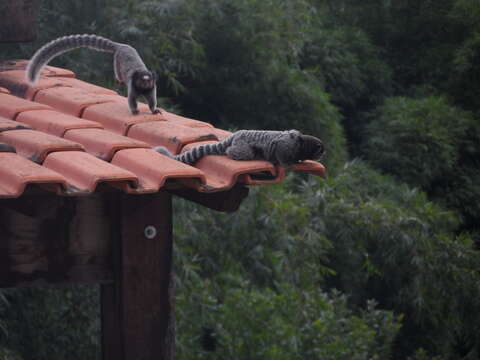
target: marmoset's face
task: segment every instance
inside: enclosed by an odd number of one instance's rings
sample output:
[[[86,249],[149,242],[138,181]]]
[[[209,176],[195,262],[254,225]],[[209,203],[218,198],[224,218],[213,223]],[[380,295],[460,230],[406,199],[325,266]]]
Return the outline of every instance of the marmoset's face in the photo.
[[[134,79],[133,79],[135,87],[138,89],[149,90],[154,88],[155,84],[155,79],[152,73],[148,71],[142,71],[134,74]]]
[[[325,153],[325,149],[323,144],[321,140],[315,137],[307,135],[302,135],[301,140],[302,138],[302,148],[301,153],[302,160],[320,160]]]
[[[320,140],[317,142],[315,142],[313,149],[312,160],[320,160],[324,154],[325,152],[324,146],[322,142]]]

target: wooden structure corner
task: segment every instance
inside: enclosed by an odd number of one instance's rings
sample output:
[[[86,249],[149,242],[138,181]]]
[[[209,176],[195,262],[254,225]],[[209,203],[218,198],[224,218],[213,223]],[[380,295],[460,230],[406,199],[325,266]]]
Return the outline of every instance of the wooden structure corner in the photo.
[[[99,283],[101,287],[102,329],[103,360],[164,359],[174,359],[175,340],[174,297],[172,270],[172,195],[163,190],[155,194],[139,196],[115,193],[97,193],[92,196],[71,198],[48,196],[25,197],[0,201],[0,287],[38,286],[71,283]]]

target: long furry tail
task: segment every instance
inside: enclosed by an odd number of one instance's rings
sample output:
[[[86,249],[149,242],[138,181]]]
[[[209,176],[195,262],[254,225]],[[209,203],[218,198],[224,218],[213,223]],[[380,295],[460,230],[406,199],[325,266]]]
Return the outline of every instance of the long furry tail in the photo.
[[[84,34],[85,35],[75,35],[65,36],[54,40],[46,44],[35,53],[28,64],[26,72],[27,81],[31,84],[35,84],[38,79],[41,70],[50,60],[59,55],[77,48],[86,47],[101,51],[109,52],[111,53],[115,52],[118,43],[112,41],[101,36]]]
[[[177,155],[174,155],[168,151],[168,149],[162,146],[159,146],[152,148],[159,153],[173,159],[175,159],[175,156]]]
[[[221,155],[225,154],[226,150],[231,144],[233,139],[230,137],[223,141],[212,144],[206,144],[195,147],[188,151],[181,154],[175,155],[171,154],[165,147],[159,146],[154,148],[154,150],[160,153],[173,159],[184,163],[190,165],[192,165],[200,159],[205,156],[210,155]]]

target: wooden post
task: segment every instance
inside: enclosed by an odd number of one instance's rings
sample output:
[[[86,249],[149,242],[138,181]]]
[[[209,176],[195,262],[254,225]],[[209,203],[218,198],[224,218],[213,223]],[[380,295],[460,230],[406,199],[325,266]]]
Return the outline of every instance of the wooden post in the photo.
[[[174,332],[172,261],[172,208],[171,195],[163,191],[153,195],[123,195],[112,199],[113,208],[117,210],[119,221],[112,221],[115,226],[112,246],[113,252],[114,284],[102,285],[102,310],[103,360],[174,360]]]

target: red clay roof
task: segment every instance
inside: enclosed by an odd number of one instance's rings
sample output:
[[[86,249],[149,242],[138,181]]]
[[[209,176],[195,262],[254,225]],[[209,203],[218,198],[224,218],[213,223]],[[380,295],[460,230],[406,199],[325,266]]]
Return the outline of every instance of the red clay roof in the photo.
[[[162,114],[151,114],[145,104],[140,104],[141,114],[136,116],[130,114],[125,97],[120,96],[114,91],[76,79],[74,72],[50,66],[45,67],[38,85],[31,89],[24,80],[24,71],[27,61],[20,60],[0,63],[0,142],[14,146],[18,153],[0,152],[0,198],[17,197],[33,186],[61,195],[85,195],[96,191],[100,183],[130,193],[153,193],[166,186],[189,187],[201,192],[215,192],[228,190],[238,183],[250,185],[279,183],[285,178],[285,170],[265,161],[235,161],[223,156],[207,156],[191,166],[170,159],[154,151],[150,147],[161,145],[167,147],[172,153],[179,153],[207,141],[223,140],[230,132],[215,128],[211,124],[191,119],[162,110]],[[305,161],[292,169],[320,176],[325,176],[325,168],[317,162]]]

